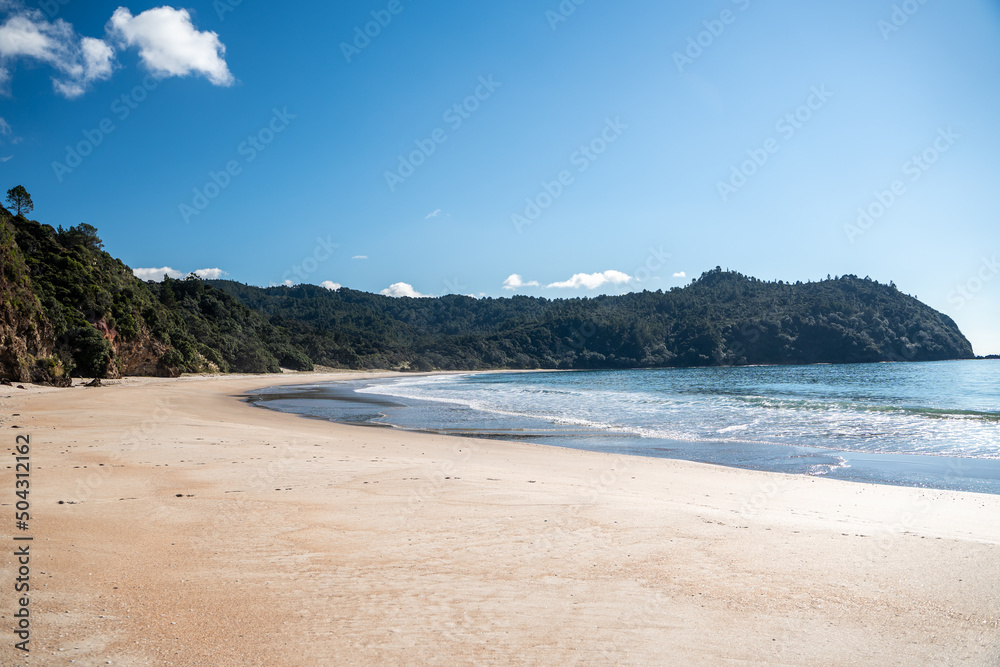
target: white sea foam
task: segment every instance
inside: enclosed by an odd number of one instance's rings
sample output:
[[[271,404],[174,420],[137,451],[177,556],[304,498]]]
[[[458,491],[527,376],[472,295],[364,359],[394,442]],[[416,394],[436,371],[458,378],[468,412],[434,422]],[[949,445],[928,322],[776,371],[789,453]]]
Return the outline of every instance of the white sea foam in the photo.
[[[556,425],[568,425],[645,438],[707,442],[787,445],[872,453],[903,453],[1000,459],[1000,413],[988,409],[990,404],[945,406],[929,404],[934,397],[921,395],[919,390],[899,401],[893,392],[900,390],[895,377],[871,386],[854,381],[841,367],[740,369],[740,374],[763,380],[733,387],[730,376],[716,378],[703,368],[701,375],[682,371],[639,371],[598,374],[586,373],[509,374],[489,376],[469,374],[428,376],[383,381],[358,389],[358,393],[380,395],[452,405],[511,418],[540,419]],[[799,383],[775,388],[775,377],[794,373],[811,375],[812,384]],[[875,373],[899,375],[899,367],[880,366]],[[703,381],[701,385],[677,380],[683,372]]]

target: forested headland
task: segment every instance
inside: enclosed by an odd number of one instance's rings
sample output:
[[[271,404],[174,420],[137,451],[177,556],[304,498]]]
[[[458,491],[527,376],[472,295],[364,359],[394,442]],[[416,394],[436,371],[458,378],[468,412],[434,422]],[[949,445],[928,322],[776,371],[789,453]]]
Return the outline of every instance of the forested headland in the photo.
[[[724,365],[923,361],[974,358],[972,347],[952,319],[889,285],[854,276],[805,283],[767,282],[716,267],[684,288],[588,298],[552,299],[524,296],[479,299],[456,295],[428,298],[396,298],[343,288],[335,291],[312,285],[260,288],[229,281],[204,281],[192,276],[182,280],[142,281],[122,261],[105,252],[96,228],[86,224],[56,229],[0,208],[0,375],[17,380],[66,384],[69,377],[173,376],[185,372],[278,372],[282,367],[307,371],[317,364],[334,368],[411,370],[570,369],[681,367]]]

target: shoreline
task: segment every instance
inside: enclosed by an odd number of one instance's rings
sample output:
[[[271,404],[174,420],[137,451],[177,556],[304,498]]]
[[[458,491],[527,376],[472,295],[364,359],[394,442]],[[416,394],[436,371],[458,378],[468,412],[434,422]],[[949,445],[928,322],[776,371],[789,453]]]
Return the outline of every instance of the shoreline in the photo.
[[[253,389],[377,376],[347,372],[110,381],[104,388],[0,390],[8,450],[19,433],[32,438],[33,567],[33,654],[45,664],[110,661],[114,664],[424,664],[660,664],[666,654],[678,663],[907,664],[963,660],[970,664],[995,664],[1000,656],[1000,547],[1000,496],[856,483],[646,457],[626,457],[551,446],[352,426],[259,409],[239,398]],[[13,475],[6,473],[4,511],[12,511]],[[12,593],[0,596],[0,613],[9,619],[13,609]],[[0,649],[0,663],[17,658],[9,642]]]
[[[533,441],[546,446],[651,458],[665,458],[747,470],[792,474],[860,483],[1000,495],[1000,459],[935,452],[873,451],[842,449],[818,445],[724,440],[691,440],[643,437],[631,444],[603,431],[568,437],[535,422],[549,420],[522,413],[478,408],[458,400],[439,400],[432,397],[409,397],[389,392],[353,393],[360,383],[392,384],[394,380],[416,377],[499,374],[493,371],[455,371],[308,383],[300,385],[277,385],[274,390],[301,388],[305,393],[269,393],[269,388],[254,391],[246,398],[251,404],[274,411],[349,425],[387,427],[409,432],[521,442]],[[427,405],[454,404],[476,416],[473,420],[494,418],[498,415],[525,421],[491,430],[489,435],[479,434],[480,429],[455,425],[469,420],[469,416],[453,415],[453,421],[435,421],[435,416],[426,414]],[[723,453],[734,443],[750,448],[755,454],[727,458]],[[360,411],[365,405],[373,414],[348,414],[345,403]],[[294,405],[300,401],[303,405],[317,402],[324,407],[310,409]],[[811,457],[810,470],[802,470],[804,457]],[[271,400],[287,402],[282,408],[269,406]],[[558,374],[588,372],[587,371],[543,371]],[[318,387],[323,395],[311,395]]]

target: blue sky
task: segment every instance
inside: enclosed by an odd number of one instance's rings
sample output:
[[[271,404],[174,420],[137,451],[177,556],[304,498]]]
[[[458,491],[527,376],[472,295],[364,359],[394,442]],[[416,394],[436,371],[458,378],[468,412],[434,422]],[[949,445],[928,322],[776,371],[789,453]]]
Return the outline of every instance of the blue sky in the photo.
[[[230,0],[173,5],[64,0],[23,3],[0,0],[0,171],[3,189],[22,183],[35,198],[34,218],[53,225],[94,224],[111,252],[136,269],[201,270],[257,285],[305,282],[392,293],[578,296],[675,287],[718,265],[765,279],[810,280],[851,273],[890,282],[955,318],[980,354],[1000,353],[1000,187],[1000,2],[983,0],[912,0],[629,2],[430,3],[419,0],[295,4],[278,13],[270,3]]]

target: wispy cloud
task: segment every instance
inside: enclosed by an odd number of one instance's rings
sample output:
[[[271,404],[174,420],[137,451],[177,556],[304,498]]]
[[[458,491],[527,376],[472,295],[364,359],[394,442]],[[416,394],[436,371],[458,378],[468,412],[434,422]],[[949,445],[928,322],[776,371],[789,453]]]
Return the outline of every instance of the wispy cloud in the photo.
[[[6,91],[11,75],[11,70],[19,59],[45,63],[60,73],[52,79],[54,89],[65,97],[74,98],[82,95],[92,82],[110,78],[113,69],[114,49],[102,40],[90,37],[79,37],[71,24],[61,19],[50,22],[39,9],[20,9],[0,25],[0,89]]]
[[[398,282],[383,290],[380,293],[387,296],[394,297],[425,298],[431,296],[419,293],[414,289],[412,285],[402,282]]]
[[[54,91],[68,98],[75,98],[84,94],[93,82],[109,79],[116,66],[114,44],[122,48],[138,47],[140,61],[158,78],[194,75],[206,77],[214,85],[228,86],[236,82],[225,60],[225,47],[215,32],[196,30],[187,10],[164,6],[153,8],[134,16],[126,7],[118,7],[105,27],[107,39],[79,36],[72,25],[63,19],[49,20],[40,9],[26,8],[20,3],[0,0],[0,10],[12,12],[0,26],[0,92],[7,92],[14,68],[20,60],[40,62],[52,67],[57,73],[52,79]]]
[[[601,273],[586,274],[582,273],[575,274],[568,280],[547,285],[548,288],[568,289],[579,289],[581,288],[591,290],[596,289],[606,284],[627,284],[634,279],[630,276],[622,272],[613,270],[609,270]]]
[[[442,209],[436,209],[436,210],[432,212],[425,216],[425,220],[438,217],[442,213]]]
[[[0,117],[0,146],[8,142],[15,145],[21,143],[21,137],[12,136],[13,130],[9,123],[4,118]],[[0,163],[5,163],[13,158],[13,155],[9,155],[5,156],[0,156]]]
[[[353,260],[367,260],[370,258],[366,255],[356,255],[351,258]]]
[[[12,129],[8,122],[4,118],[0,117],[0,146],[4,143],[5,138],[12,134]],[[14,157],[10,155],[8,156],[0,156],[0,163],[5,163]]]
[[[503,282],[503,289],[509,290],[513,290],[524,287],[534,287],[539,286],[538,281],[531,281],[525,282],[520,274],[512,274]]]

